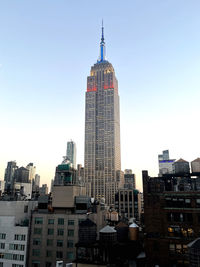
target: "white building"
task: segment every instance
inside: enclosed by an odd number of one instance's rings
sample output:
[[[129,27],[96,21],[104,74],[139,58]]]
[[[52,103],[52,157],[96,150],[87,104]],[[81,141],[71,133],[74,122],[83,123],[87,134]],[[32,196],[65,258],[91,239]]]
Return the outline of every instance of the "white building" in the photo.
[[[31,212],[37,205],[37,201],[0,201],[0,266],[7,267],[23,267],[27,266],[26,261],[27,248],[28,240],[28,232],[29,220]]]

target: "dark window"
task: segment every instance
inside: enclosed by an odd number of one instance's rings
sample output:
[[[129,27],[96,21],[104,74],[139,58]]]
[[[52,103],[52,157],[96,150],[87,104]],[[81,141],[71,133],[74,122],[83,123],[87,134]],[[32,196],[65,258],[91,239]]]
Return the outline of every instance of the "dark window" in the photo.
[[[56,258],[62,259],[63,257],[63,252],[61,251],[57,251],[56,254]]]
[[[54,219],[48,219],[48,224],[54,224]]]
[[[48,228],[48,235],[53,235],[54,233],[54,229],[50,228],[49,230]]]
[[[63,247],[63,240],[57,240],[57,247]]]
[[[62,236],[64,235],[64,229],[58,229],[57,231],[57,235]]]
[[[35,217],[35,224],[43,224],[43,218],[41,217]]]
[[[36,234],[41,235],[42,233],[42,228],[34,228],[34,234]],[[18,238],[18,240],[19,240],[19,239]]]
[[[53,239],[47,239],[47,246],[53,246]]]
[[[64,218],[58,218],[58,224],[60,225],[64,225]]]

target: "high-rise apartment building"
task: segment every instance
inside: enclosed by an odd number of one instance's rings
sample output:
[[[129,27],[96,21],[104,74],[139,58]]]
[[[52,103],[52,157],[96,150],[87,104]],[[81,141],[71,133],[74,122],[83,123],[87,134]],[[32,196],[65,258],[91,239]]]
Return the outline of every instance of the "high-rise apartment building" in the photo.
[[[73,168],[76,168],[76,146],[75,142],[71,140],[72,141],[67,142],[67,151],[66,155],[69,160],[72,164]]]
[[[117,180],[117,171],[121,170],[120,143],[120,124],[119,105],[118,84],[112,64],[105,59],[104,29],[102,25],[102,35],[100,45],[100,56],[97,62],[91,67],[90,76],[87,77],[87,86],[85,110],[85,157],[84,161],[85,179],[88,194],[98,199],[105,198],[107,204],[114,204],[114,197],[120,181]]]

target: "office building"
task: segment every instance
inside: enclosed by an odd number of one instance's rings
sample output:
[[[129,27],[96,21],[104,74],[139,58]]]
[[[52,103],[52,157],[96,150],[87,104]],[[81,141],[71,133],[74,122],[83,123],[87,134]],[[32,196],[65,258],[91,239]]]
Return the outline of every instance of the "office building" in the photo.
[[[115,208],[119,213],[120,216],[129,220],[130,218],[134,218],[137,222],[138,221],[140,220],[141,208],[141,193],[139,193],[139,191],[135,189],[127,189],[123,188],[118,190],[115,195]]]
[[[53,186],[52,193],[52,199],[50,200],[47,196],[43,196],[38,199],[38,210],[35,210],[32,214],[32,218],[30,242],[29,261],[29,266],[39,267],[40,266],[54,267],[56,265],[56,261],[63,261],[63,266],[73,261],[76,256],[76,252],[75,245],[78,241],[79,224],[89,218],[97,226],[97,230],[105,225],[105,217],[106,211],[95,201],[92,202],[90,197],[86,196],[86,191],[84,186],[71,183],[67,183],[65,184],[58,184]],[[65,162],[66,168],[63,167],[65,172],[67,168],[69,173],[73,169],[70,162]]]
[[[175,159],[170,159],[169,156],[169,150],[164,150],[162,154],[158,155],[159,171],[159,176],[163,176],[161,175],[166,174],[168,173],[169,174],[174,172],[173,165],[175,161]]]
[[[12,190],[13,188],[14,182],[14,178],[15,170],[18,168],[16,164],[16,161],[11,161],[7,163],[7,167],[5,171],[4,182],[5,180],[5,190],[8,191]]]
[[[134,189],[136,188],[135,181],[135,174],[133,174],[131,169],[126,169],[124,173],[124,188],[129,189]]]
[[[68,159],[72,164],[73,168],[76,168],[76,146],[75,142],[71,140],[72,141],[67,142],[67,151],[66,155]]]
[[[120,140],[120,122],[119,105],[118,84],[114,69],[111,63],[105,59],[105,52],[104,29],[102,25],[102,35],[100,45],[100,55],[98,61],[91,68],[90,75],[87,79],[87,87],[85,107],[85,156],[84,160],[85,178],[87,189],[87,194],[98,199],[105,198],[107,204],[114,204],[114,197],[119,185],[119,181],[117,181],[117,171],[121,171]]]
[[[33,163],[29,163],[26,167],[27,170],[28,168],[29,172],[29,180],[32,181],[35,177],[36,168]]]
[[[30,183],[31,181],[29,179],[29,170],[27,168],[21,167],[19,169],[18,167],[15,171],[14,176],[14,182],[21,183]]]

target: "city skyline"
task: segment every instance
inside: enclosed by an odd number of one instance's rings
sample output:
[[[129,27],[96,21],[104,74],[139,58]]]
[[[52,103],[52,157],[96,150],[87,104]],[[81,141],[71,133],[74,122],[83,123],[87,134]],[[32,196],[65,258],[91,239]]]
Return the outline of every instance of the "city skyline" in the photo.
[[[57,4],[46,1],[36,1],[12,3],[7,1],[2,1],[0,5],[0,20],[2,27],[2,41],[0,45],[0,90],[1,94],[0,101],[1,127],[0,179],[4,179],[4,172],[8,161],[16,160],[20,166],[26,166],[29,162],[33,162],[37,169],[37,173],[41,175],[41,183],[49,183],[55,174],[55,169],[65,154],[67,140],[73,139],[77,145],[77,163],[84,163],[84,96],[86,89],[86,78],[89,74],[89,69],[95,60],[98,53],[99,36],[102,17],[104,19],[108,59],[114,65],[119,82],[120,94],[122,170],[131,168],[136,175],[136,184],[141,190],[141,173],[142,169],[148,169],[151,176],[157,176],[158,172],[157,156],[162,150],[169,149],[171,157],[177,159],[181,157],[186,160],[191,161],[199,156],[198,134],[200,127],[196,122],[199,113],[198,102],[200,94],[199,66],[200,56],[199,46],[200,40],[198,33],[200,23],[199,12],[200,2],[174,1],[143,3],[136,1],[127,1],[126,5],[121,3],[103,1],[95,6],[85,2],[76,2],[68,4],[61,0]]]

